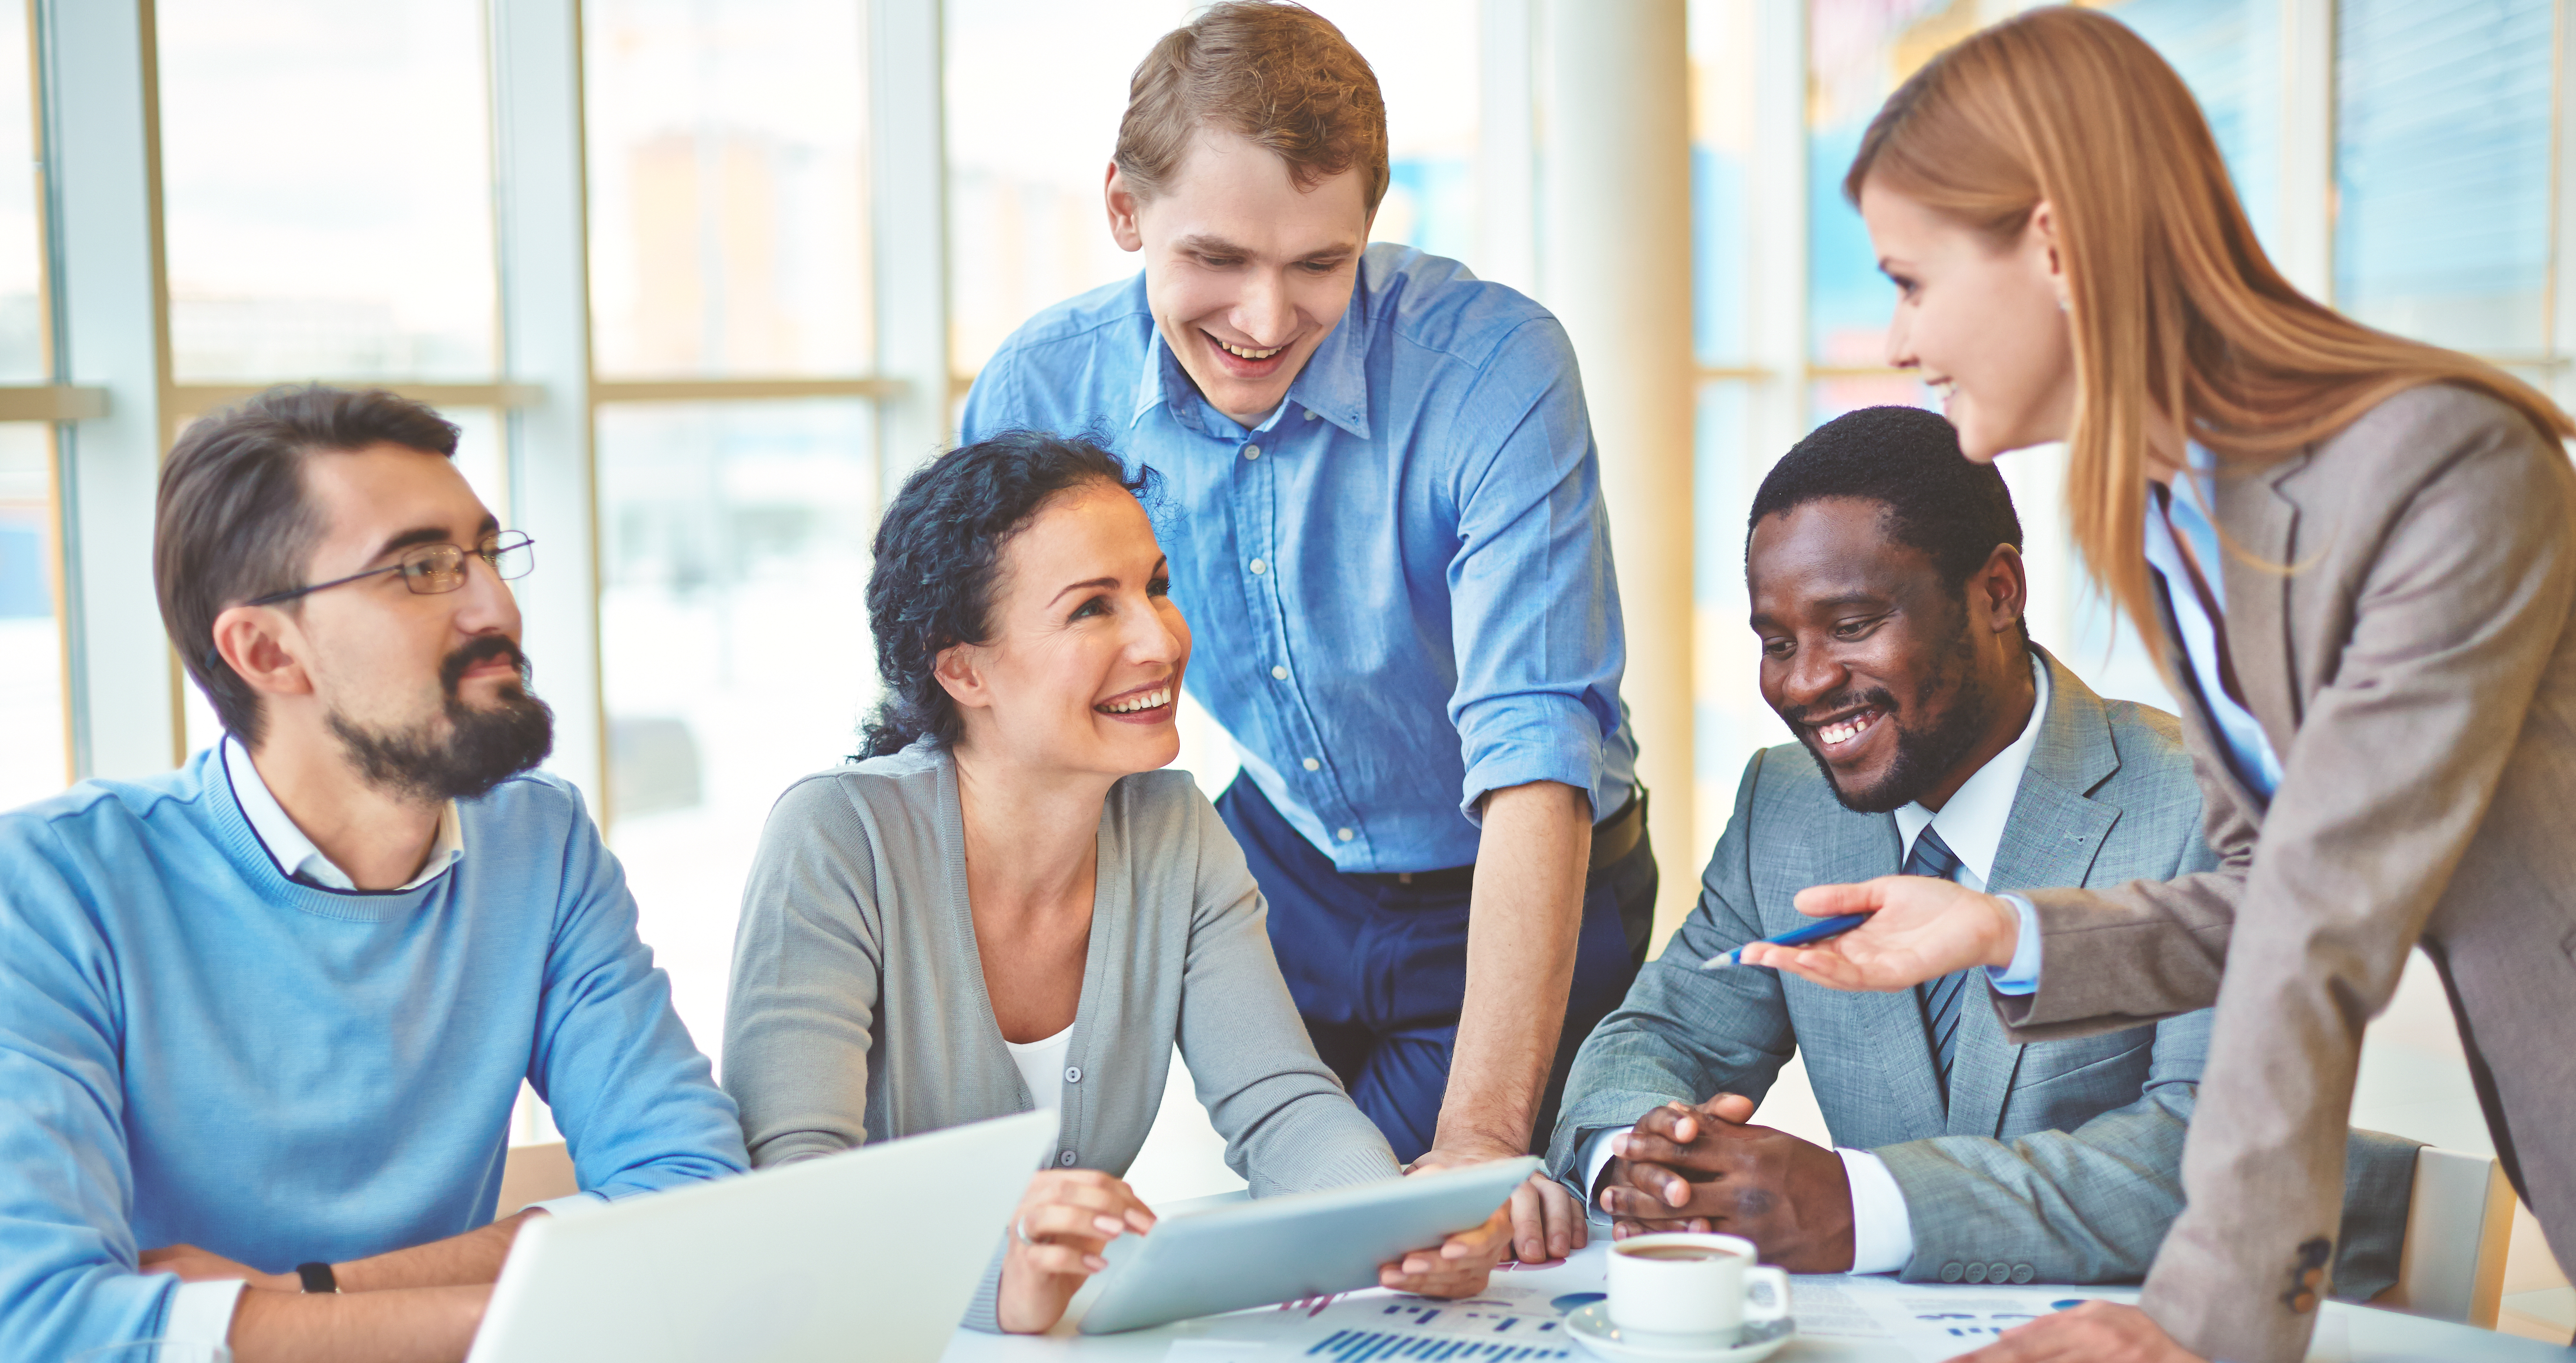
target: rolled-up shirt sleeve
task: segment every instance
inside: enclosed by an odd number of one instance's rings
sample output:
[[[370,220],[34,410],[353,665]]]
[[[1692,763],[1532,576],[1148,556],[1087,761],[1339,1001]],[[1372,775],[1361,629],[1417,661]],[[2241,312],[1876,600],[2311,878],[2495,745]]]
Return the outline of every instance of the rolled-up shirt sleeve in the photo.
[[[1476,380],[1465,409],[1479,416],[1461,429],[1473,452],[1459,463],[1455,486],[1459,547],[1448,570],[1458,677],[1447,711],[1459,734],[1464,767],[1461,812],[1478,821],[1481,798],[1491,791],[1546,780],[1584,790],[1599,818],[1604,739],[1621,724],[1618,688],[1624,664],[1624,637],[1596,451],[1569,341],[1552,317],[1522,323],[1495,351]]]

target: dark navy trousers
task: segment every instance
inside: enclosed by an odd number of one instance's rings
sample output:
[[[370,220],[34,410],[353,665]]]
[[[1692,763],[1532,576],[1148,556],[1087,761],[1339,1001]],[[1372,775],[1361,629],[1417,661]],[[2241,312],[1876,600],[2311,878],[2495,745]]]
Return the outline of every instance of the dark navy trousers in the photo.
[[[1268,931],[1278,962],[1319,1056],[1340,1077],[1355,1102],[1382,1130],[1400,1160],[1411,1161],[1431,1147],[1449,1072],[1465,983],[1470,893],[1461,884],[1434,888],[1401,883],[1395,875],[1345,874],[1292,827],[1249,779],[1237,777],[1216,805],[1240,844],[1268,903]],[[1633,850],[1588,875],[1580,936],[1562,1036],[1531,1139],[1533,1151],[1545,1150],[1574,1054],[1595,1024],[1622,1001],[1646,955],[1658,877],[1650,841],[1642,835]]]

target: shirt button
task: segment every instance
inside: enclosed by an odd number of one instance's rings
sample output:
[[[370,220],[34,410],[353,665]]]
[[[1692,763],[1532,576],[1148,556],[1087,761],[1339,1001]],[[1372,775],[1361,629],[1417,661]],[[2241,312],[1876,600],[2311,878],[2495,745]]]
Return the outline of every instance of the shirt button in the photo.
[[[1064,1076],[1065,1082],[1071,1084],[1078,1084],[1082,1077],[1082,1070],[1077,1066],[1066,1068]]]
[[[1058,1162],[1060,1166],[1069,1168],[1075,1164],[1077,1157],[1076,1152],[1070,1148],[1060,1152]]]
[[[1287,679],[1288,675],[1287,669],[1283,666],[1274,666],[1271,670],[1271,675],[1274,679],[1283,681]]]
[[[1355,831],[1347,826],[1337,830],[1337,837],[1342,841],[1347,842],[1355,839]]]
[[[1249,571],[1256,575],[1265,574],[1267,566],[1264,560],[1255,557],[1248,564]]]
[[[1312,421],[1318,419],[1318,413],[1310,409],[1305,412],[1304,419],[1308,421]]]
[[[1302,764],[1305,770],[1311,772],[1320,770],[1320,761],[1313,757],[1304,758]]]
[[[1261,455],[1261,450],[1257,444],[1245,446],[1242,457],[1248,461],[1258,459]]]

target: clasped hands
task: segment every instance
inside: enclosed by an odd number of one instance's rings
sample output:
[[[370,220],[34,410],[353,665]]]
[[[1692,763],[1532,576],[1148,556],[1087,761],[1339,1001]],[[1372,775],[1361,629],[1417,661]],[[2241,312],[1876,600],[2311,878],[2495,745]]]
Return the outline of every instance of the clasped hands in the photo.
[[[1697,1106],[1673,1102],[1649,1112],[1628,1131],[1613,1138],[1614,1158],[1605,1166],[1598,1195],[1600,1208],[1612,1215],[1614,1240],[1649,1233],[1685,1231],[1739,1235],[1755,1243],[1762,1260],[1798,1273],[1843,1272],[1853,1266],[1855,1249],[1854,1215],[1842,1158],[1836,1152],[1771,1128],[1748,1125],[1755,1104],[1742,1096],[1722,1093]]]

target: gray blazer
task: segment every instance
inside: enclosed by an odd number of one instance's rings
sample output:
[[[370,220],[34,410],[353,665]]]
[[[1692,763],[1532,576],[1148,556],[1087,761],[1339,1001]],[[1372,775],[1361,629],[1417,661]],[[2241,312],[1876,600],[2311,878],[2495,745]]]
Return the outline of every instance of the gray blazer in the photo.
[[[726,1023],[723,1083],[738,1105],[756,1169],[1035,1107],[1005,1046],[986,990],[966,894],[962,813],[952,758],[926,742],[898,753],[800,779],[773,808],[746,886]],[[1095,912],[1067,1064],[1054,1165],[1124,1174],[1156,1119],[1176,1041],[1236,1172],[1261,1196],[1391,1178],[1401,1172],[1386,1141],[1317,1058],[1278,971],[1266,933],[1264,903],[1238,846],[1185,771],[1130,775],[1114,785],[1101,811]],[[967,1321],[991,1329],[994,1275],[989,1273]]]
[[[2179,1167],[2211,1023],[2206,1011],[2071,1040],[2016,1045],[1987,1009],[1967,1010],[1946,1098],[1914,993],[1838,993],[1764,969],[1698,970],[1701,960],[1806,922],[1791,899],[1810,884],[1860,881],[1900,869],[1900,836],[1893,816],[1844,810],[1808,754],[1793,743],[1756,754],[1747,767],[1729,824],[1705,873],[1701,904],[1579,1052],[1549,1155],[1553,1175],[1580,1184],[1580,1147],[1594,1131],[1625,1127],[1656,1105],[1729,1091],[1760,1099],[1794,1049],[1801,1053],[1835,1143],[1877,1152],[1904,1193],[1916,1247],[1905,1280],[2106,1282],[2142,1277],[2183,1201]],[[2207,869],[2214,862],[2199,833],[2199,796],[2173,716],[2134,703],[2103,700],[2041,650],[2053,693],[1998,850],[1991,889],[2100,884]],[[2355,1230],[2342,1283],[2369,1292],[2393,1283],[2413,1162],[2413,1144],[2355,1132]]]
[[[1997,1004],[2020,1040],[2080,1035],[2217,1003],[2210,1057],[2184,1173],[2190,1200],[2149,1277],[2143,1304],[2192,1352],[2251,1363],[2300,1358],[2314,1317],[2311,1268],[2335,1234],[2347,1118],[2365,1022],[2384,1007],[2419,942],[2446,981],[2496,1149],[2562,1263],[2576,1263],[2576,842],[2568,828],[2576,800],[2576,479],[2565,451],[2499,402],[2468,390],[2430,385],[2394,395],[2331,438],[2271,467],[2212,480],[2214,519],[2238,550],[2223,561],[2229,649],[2248,703],[2285,768],[2270,802],[2238,783],[2198,706],[2185,713],[2219,870],[2174,880],[2035,894],[2045,946],[2039,993]]]

